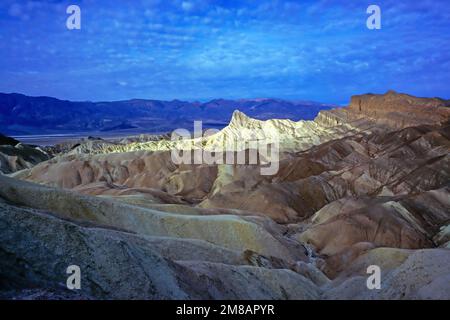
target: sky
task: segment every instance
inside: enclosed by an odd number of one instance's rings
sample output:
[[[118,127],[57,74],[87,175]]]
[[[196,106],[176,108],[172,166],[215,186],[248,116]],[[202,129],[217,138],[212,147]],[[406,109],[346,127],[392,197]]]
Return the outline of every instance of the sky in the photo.
[[[0,92],[16,92],[34,96],[50,96],[71,100],[109,101],[136,98],[170,100],[174,99],[203,101],[215,98],[233,99],[270,97],[294,100],[313,100],[327,103],[346,104],[352,94],[383,93],[390,89],[420,96],[450,98],[450,0],[369,0],[290,0],[147,0],[19,1],[1,0],[0,5]],[[81,8],[81,30],[70,30],[66,27],[67,7],[73,3]],[[369,30],[366,25],[368,5],[377,4],[381,10],[381,30]]]

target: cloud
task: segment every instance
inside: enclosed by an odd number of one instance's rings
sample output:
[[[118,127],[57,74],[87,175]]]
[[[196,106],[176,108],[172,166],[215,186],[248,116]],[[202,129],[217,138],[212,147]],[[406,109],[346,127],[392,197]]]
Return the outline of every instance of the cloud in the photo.
[[[27,10],[21,5],[17,3],[12,3],[14,4],[11,4],[8,10],[8,14],[12,17],[14,18],[18,18],[22,20],[28,20],[30,17],[29,13],[27,13]]]
[[[159,98],[200,99],[212,97],[243,96],[265,96],[288,97],[340,102],[356,92],[382,92],[389,88],[421,95],[446,96],[449,90],[443,84],[450,82],[450,44],[448,40],[450,3],[444,0],[427,0],[411,3],[380,0],[376,3],[382,8],[383,30],[373,31],[366,29],[366,3],[340,0],[311,0],[297,1],[267,0],[215,1],[199,0],[142,0],[130,2],[115,0],[81,1],[83,29],[75,34],[65,28],[66,13],[60,2],[50,1],[29,1],[40,5],[31,7],[25,2],[6,0],[0,2],[0,91],[13,91],[81,100],[104,100],[130,98],[134,96]],[[30,19],[21,19],[26,14]]]
[[[187,1],[183,1],[181,4],[181,8],[185,11],[190,11],[194,8],[194,4],[191,2]]]

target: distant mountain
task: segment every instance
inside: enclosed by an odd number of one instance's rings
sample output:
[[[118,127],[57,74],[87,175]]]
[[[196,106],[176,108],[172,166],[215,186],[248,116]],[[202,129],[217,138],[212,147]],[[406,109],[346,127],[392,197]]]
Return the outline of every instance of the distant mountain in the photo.
[[[114,129],[135,128],[148,132],[156,132],[169,131],[180,127],[190,128],[194,120],[203,120],[205,127],[224,127],[232,116],[233,111],[237,109],[254,118],[262,120],[277,118],[296,120],[304,119],[308,120],[314,118],[320,110],[333,108],[332,106],[314,102],[290,101],[269,98],[232,100],[218,99],[204,103],[175,100],[169,101],[135,99],[131,100],[110,102],[75,102],[48,97],[31,97],[20,94],[0,94],[0,126],[5,134],[14,135],[44,133],[101,131]]]

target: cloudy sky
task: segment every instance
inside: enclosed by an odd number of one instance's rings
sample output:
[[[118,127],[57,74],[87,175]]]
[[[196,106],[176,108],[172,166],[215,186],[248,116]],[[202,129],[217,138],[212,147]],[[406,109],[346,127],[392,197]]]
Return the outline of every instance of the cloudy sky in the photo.
[[[293,0],[289,1],[273,0],[147,0],[19,1],[1,0],[0,8],[0,92],[17,92],[29,95],[45,95],[74,100],[115,100],[136,98],[203,100],[214,98],[244,98],[267,97],[315,100],[330,103],[346,103],[350,95],[369,92],[380,93],[391,89],[416,95],[450,97],[450,0],[399,1],[377,0]],[[66,7],[76,3],[81,9],[81,30],[67,30],[66,25]],[[381,7],[382,30],[369,30],[366,26],[367,8],[371,3]]]

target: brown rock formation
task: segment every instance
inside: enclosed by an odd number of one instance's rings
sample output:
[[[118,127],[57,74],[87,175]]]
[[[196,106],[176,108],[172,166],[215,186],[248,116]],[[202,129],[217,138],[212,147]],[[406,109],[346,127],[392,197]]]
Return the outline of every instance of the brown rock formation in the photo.
[[[393,91],[389,91],[383,95],[377,95],[369,94],[352,96],[348,111],[351,117],[359,117],[357,116],[369,117],[378,123],[387,125],[393,128],[403,128],[411,126],[417,126],[423,124],[428,124],[432,125],[447,122],[450,116],[450,101],[437,98],[420,98],[404,94],[400,94]]]

